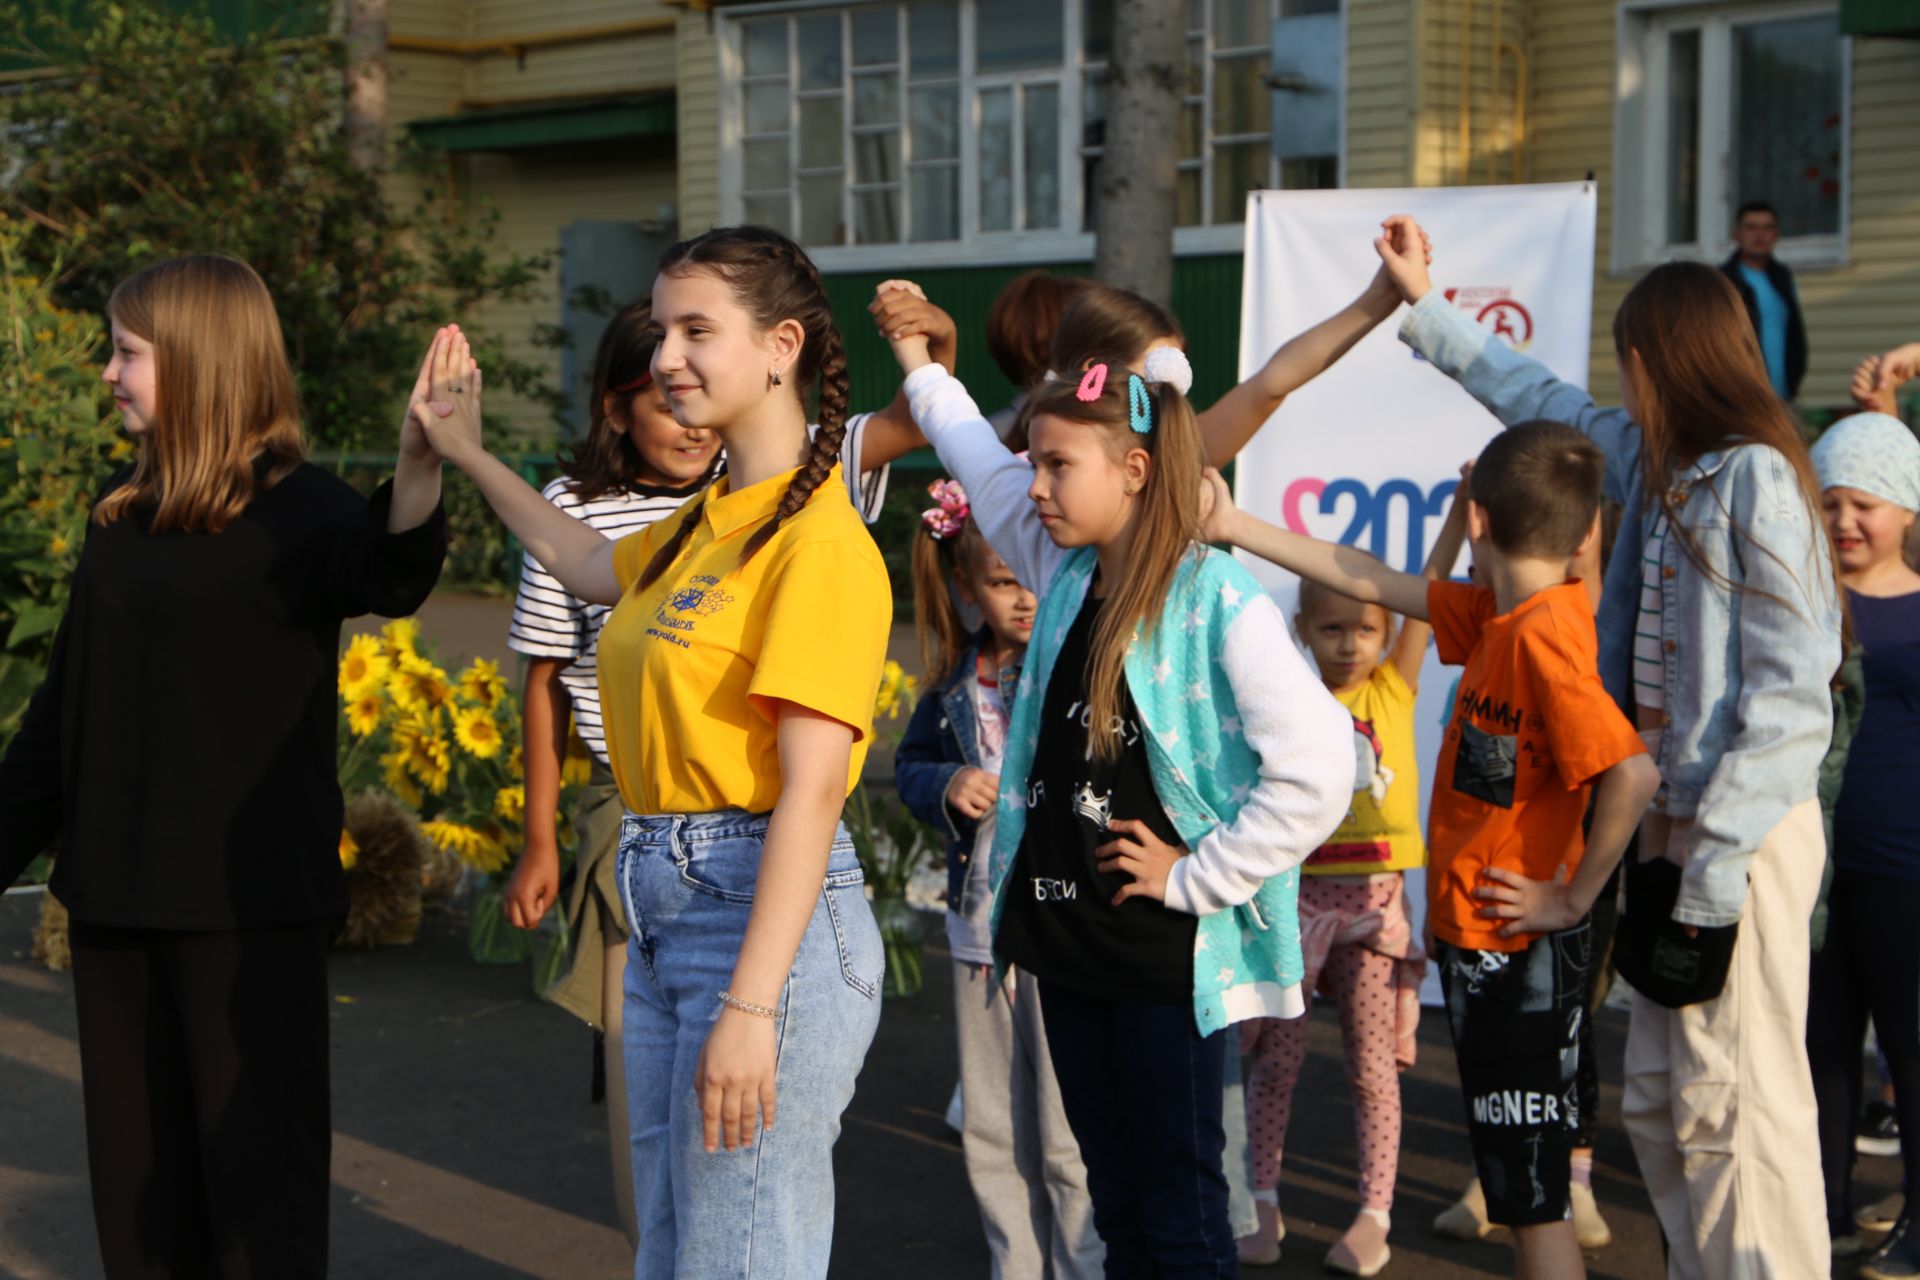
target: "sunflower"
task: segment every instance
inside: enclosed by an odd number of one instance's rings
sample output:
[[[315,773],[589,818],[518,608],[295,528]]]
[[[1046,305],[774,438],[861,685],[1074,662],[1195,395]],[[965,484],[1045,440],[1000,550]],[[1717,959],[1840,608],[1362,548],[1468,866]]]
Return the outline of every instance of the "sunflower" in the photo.
[[[347,703],[346,712],[349,728],[354,737],[367,737],[380,727],[384,708],[379,692],[375,688],[356,697]]]
[[[395,704],[404,710],[413,711],[425,709],[430,711],[451,704],[453,697],[453,687],[446,672],[428,660],[412,654],[399,657],[397,668],[387,676],[387,688]]]
[[[419,626],[417,620],[410,618],[398,618],[388,622],[381,631],[389,656],[397,659],[404,656],[416,656],[419,636]]]
[[[351,833],[343,827],[339,840],[339,857],[343,870],[352,870],[358,861],[360,850],[360,846]]]
[[[466,700],[488,708],[497,708],[508,692],[508,685],[495,662],[478,657],[461,674],[458,680],[459,694]]]
[[[902,709],[910,710],[917,696],[918,681],[906,672],[900,663],[889,659],[884,663],[882,678],[876,697],[875,710],[876,718],[883,716],[889,720],[896,719]]]
[[[448,850],[487,875],[504,869],[509,860],[508,851],[497,835],[490,830],[446,820],[436,820],[421,824],[422,833],[437,847]]]
[[[340,661],[338,678],[340,691],[344,697],[354,701],[375,692],[388,673],[390,661],[382,651],[379,639],[369,635],[355,635]]]
[[[517,823],[523,821],[525,808],[525,796],[524,787],[516,785],[501,788],[496,794],[492,810],[496,816],[506,821]]]
[[[483,707],[472,707],[457,711],[454,715],[454,730],[456,738],[462,748],[477,759],[490,759],[499,754],[505,744],[499,727],[489,710]]]
[[[417,810],[423,803],[422,793],[408,773],[406,767],[409,754],[404,748],[383,754],[380,758],[383,769],[383,780],[387,790],[408,807]]]
[[[399,755],[407,773],[436,795],[444,792],[448,784],[451,765],[451,753],[446,740],[438,732],[435,714],[429,712],[424,719],[420,713],[410,714],[399,721],[391,730],[394,753]]]
[[[523,748],[520,743],[515,743],[512,748],[507,761],[507,769],[509,776],[517,781],[524,779],[524,757]]]

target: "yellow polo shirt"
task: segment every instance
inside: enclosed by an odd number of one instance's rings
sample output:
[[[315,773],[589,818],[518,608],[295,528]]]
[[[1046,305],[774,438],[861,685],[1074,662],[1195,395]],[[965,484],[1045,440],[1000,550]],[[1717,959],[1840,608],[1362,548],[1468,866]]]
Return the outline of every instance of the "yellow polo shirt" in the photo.
[[[772,810],[781,793],[776,734],[777,702],[788,701],[852,726],[856,735],[846,787],[850,793],[864,763],[892,618],[891,591],[881,554],[852,505],[839,466],[744,566],[741,551],[752,533],[772,516],[795,472],[788,472],[733,493],[725,475],[674,514],[617,542],[614,568],[625,593],[599,633],[598,672],[610,763],[626,806],[639,814]],[[689,506],[703,506],[699,522],[669,569],[644,589],[637,584],[646,564],[679,526]]]

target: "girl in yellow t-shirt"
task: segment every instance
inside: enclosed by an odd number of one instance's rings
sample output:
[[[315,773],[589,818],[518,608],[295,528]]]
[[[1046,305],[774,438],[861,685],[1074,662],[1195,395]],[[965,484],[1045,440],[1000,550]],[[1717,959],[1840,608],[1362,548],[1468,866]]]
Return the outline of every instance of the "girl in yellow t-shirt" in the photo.
[[[1327,1266],[1338,1272],[1371,1277],[1385,1266],[1401,1124],[1398,1071],[1411,1065],[1424,960],[1406,913],[1402,872],[1426,863],[1419,811],[1414,732],[1414,704],[1431,629],[1423,620],[1403,619],[1395,640],[1391,613],[1303,581],[1294,629],[1312,653],[1324,682],[1354,716],[1357,769],[1353,804],[1343,824],[1304,864],[1299,900],[1305,990],[1317,989],[1337,1003],[1354,1103],[1362,1206],[1352,1226],[1326,1257]],[[1244,1262],[1277,1262],[1282,1235],[1277,1189],[1292,1096],[1306,1052],[1307,1019],[1258,1019],[1242,1026],[1242,1049],[1251,1056],[1246,1103],[1254,1192],[1260,1220],[1258,1233],[1239,1242]],[[1464,535],[1464,503],[1454,503],[1424,569],[1430,579],[1446,575],[1460,554]]]
[[[825,1277],[833,1224],[832,1144],[878,1022],[883,950],[840,812],[864,761],[893,608],[882,558],[850,502],[837,460],[846,426],[848,380],[842,343],[816,268],[790,239],[759,227],[716,229],[667,250],[650,294],[658,340],[651,369],[681,425],[712,430],[726,447],[727,471],[670,517],[615,542],[550,505],[480,445],[477,372],[460,344],[416,414],[438,453],[468,474],[529,553],[581,600],[616,605],[599,635],[599,680],[609,760],[626,809],[615,877],[633,930],[622,1019],[639,1239],[636,1277],[729,1275],[775,1257],[792,1277]],[[819,428],[810,437],[804,405],[819,385]]]

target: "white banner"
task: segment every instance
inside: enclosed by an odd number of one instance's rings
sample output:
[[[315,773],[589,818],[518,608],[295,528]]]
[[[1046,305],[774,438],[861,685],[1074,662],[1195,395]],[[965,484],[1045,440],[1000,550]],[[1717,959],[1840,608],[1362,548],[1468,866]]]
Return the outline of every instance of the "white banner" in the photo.
[[[1259,192],[1249,198],[1239,368],[1242,379],[1256,371],[1282,343],[1346,306],[1364,289],[1379,265],[1371,243],[1387,215],[1409,212],[1427,229],[1435,246],[1434,279],[1453,304],[1567,381],[1584,387],[1587,381],[1597,198],[1590,182],[1502,187]],[[1336,366],[1291,396],[1237,459],[1235,490],[1242,507],[1282,527],[1366,548],[1395,567],[1418,573],[1451,502],[1461,463],[1475,456],[1499,425],[1476,401],[1397,340],[1403,309],[1356,345]],[[1458,672],[1440,667],[1429,650],[1416,717],[1423,822],[1443,716]],[[1265,561],[1247,561],[1292,617],[1297,580]],[[1425,902],[1424,873],[1413,872],[1406,888],[1417,931]],[[1426,999],[1438,1002],[1437,978],[1430,969]]]

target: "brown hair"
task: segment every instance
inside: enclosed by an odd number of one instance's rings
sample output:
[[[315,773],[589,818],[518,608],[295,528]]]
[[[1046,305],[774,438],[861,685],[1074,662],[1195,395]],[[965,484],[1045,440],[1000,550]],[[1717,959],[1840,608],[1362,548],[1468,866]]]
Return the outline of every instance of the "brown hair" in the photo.
[[[1129,389],[1131,379],[1122,362],[1108,358],[1110,374],[1099,397],[1083,402],[1077,392],[1078,380],[1048,384],[1035,391],[1032,414],[1101,428],[1109,453],[1117,460],[1134,448],[1145,448],[1152,462],[1139,502],[1127,576],[1107,585],[1109,593],[1093,633],[1087,677],[1090,746],[1098,758],[1111,759],[1120,746],[1120,735],[1112,730],[1120,709],[1125,654],[1137,630],[1150,635],[1171,589],[1180,562],[1200,536],[1199,496],[1205,462],[1196,418],[1184,395],[1167,383],[1148,383],[1153,429],[1143,436],[1130,429]]]
[[[954,595],[954,583],[961,574],[977,574],[989,549],[975,521],[967,519],[957,533],[937,539],[923,522],[913,536],[911,563],[916,631],[927,681],[942,681],[954,672],[970,637]]]
[[[1739,588],[1709,567],[1687,526],[1680,521],[1671,490],[1674,473],[1708,453],[1741,444],[1760,444],[1780,453],[1794,471],[1808,515],[1824,545],[1835,583],[1839,580],[1837,558],[1825,530],[1817,472],[1795,419],[1773,390],[1749,315],[1735,288],[1722,272],[1705,264],[1676,262],[1655,267],[1630,290],[1613,318],[1613,339],[1622,374],[1633,386],[1641,435],[1642,480],[1690,562],[1724,588]],[[1735,526],[1734,536],[1752,542],[1751,533]]]
[[[1118,356],[1121,365],[1137,364],[1153,341],[1170,338],[1184,344],[1184,334],[1174,317],[1163,307],[1131,291],[1090,282],[1064,311],[1053,337],[1049,367],[1064,377],[1075,375],[1092,360]]]
[[[657,340],[652,324],[649,298],[642,298],[628,304],[613,316],[599,339],[592,372],[589,429],[558,462],[577,497],[585,501],[637,485],[647,464],[628,433],[635,404],[641,396],[654,394],[650,367]],[[609,400],[623,405],[621,413],[609,413]]]
[[[1071,302],[1093,284],[1084,277],[1052,275],[1042,270],[1031,270],[1016,277],[999,292],[988,313],[985,332],[986,350],[1006,378],[1018,389],[1025,389],[1043,377],[1048,369],[1052,341]]]
[[[805,331],[801,351],[788,382],[801,404],[816,382],[820,387],[818,422],[806,456],[771,518],[749,537],[742,552],[743,564],[767,543],[783,522],[800,511],[818,486],[827,479],[839,455],[846,429],[849,383],[844,349],[818,269],[795,242],[778,232],[754,225],[717,228],[669,247],[658,262],[657,275],[678,275],[705,270],[723,280],[758,327],[770,328],[787,319],[797,320]],[[685,517],[642,572],[639,585],[649,586],[673,563],[702,515],[704,502],[691,502]]]
[[[1576,428],[1557,422],[1535,421],[1518,424],[1494,437],[1481,453],[1468,480],[1468,497],[1486,512],[1490,541],[1506,555],[1545,558],[1570,558],[1586,538],[1600,505],[1605,459],[1599,449]]]
[[[239,516],[258,494],[289,475],[305,456],[296,390],[273,300],[262,280],[247,264],[229,257],[202,254],[166,260],[142,269],[117,285],[106,306],[111,320],[154,345],[154,413],[148,431],[137,440],[138,453],[130,480],[98,503],[91,519],[104,526],[137,507],[153,507],[152,532],[219,532]],[[265,472],[256,477],[256,463],[265,460]]]

